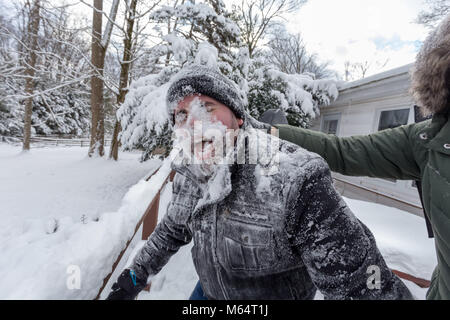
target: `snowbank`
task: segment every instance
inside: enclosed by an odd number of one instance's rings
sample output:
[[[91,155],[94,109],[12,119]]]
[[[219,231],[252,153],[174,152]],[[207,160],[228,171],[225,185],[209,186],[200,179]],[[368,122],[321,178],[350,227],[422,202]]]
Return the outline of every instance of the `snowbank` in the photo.
[[[3,276],[0,287],[0,299],[93,299],[116,258],[146,207],[158,188],[157,179],[152,182],[138,181],[159,166],[160,161],[150,161],[142,164],[138,163],[139,153],[121,153],[117,162],[104,159],[86,159],[87,148],[48,148],[34,149],[29,153],[20,153],[20,148],[0,143],[0,252],[0,272]]]

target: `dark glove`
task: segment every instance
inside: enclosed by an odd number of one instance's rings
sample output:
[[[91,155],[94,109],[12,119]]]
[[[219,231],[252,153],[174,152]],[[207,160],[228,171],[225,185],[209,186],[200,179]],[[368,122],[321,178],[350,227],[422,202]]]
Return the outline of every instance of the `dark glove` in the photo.
[[[111,289],[112,289],[106,300],[134,300],[142,289],[147,285],[136,278],[134,271],[129,269],[125,269],[120,275],[117,280],[113,285]]]

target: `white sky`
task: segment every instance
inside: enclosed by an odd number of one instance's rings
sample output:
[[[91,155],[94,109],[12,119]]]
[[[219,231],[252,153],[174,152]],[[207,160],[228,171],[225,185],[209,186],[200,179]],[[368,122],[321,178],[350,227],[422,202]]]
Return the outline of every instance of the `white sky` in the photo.
[[[413,22],[424,5],[423,0],[309,0],[298,12],[290,17],[287,24],[288,31],[292,33],[301,32],[308,49],[317,53],[322,60],[330,60],[332,68],[343,74],[345,61],[358,62],[370,61],[373,66],[366,76],[413,62],[422,42],[430,30]],[[387,65],[381,69],[376,67],[376,62],[384,62],[389,57]]]
[[[345,61],[356,62],[371,62],[371,67],[366,76],[414,62],[417,53],[429,30],[421,25],[413,23],[419,12],[425,8],[424,0],[309,0],[298,12],[289,16],[286,24],[288,32],[295,33],[300,32],[310,52],[316,52],[321,61],[330,61],[330,67],[343,75]],[[12,4],[7,0],[0,0],[0,7],[7,7]],[[104,0],[104,10],[108,12],[111,0]],[[228,8],[238,0],[224,0]],[[82,6],[78,8],[91,15],[90,8]],[[379,64],[383,63],[389,59],[385,67],[380,68]]]

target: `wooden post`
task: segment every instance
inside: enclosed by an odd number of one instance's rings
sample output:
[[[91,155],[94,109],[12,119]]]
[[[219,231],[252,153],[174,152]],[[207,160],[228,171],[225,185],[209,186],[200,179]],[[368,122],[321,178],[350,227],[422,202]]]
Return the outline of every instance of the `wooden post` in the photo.
[[[170,182],[173,182],[175,174],[176,174],[176,171],[174,170],[172,170],[169,177]]]
[[[142,235],[142,240],[147,240],[150,235],[154,230],[157,224],[158,219],[159,205],[161,191],[163,190],[167,182],[167,178],[166,180],[147,209],[144,215]],[[168,178],[169,181],[172,182],[174,178],[176,171],[172,170]]]
[[[150,205],[147,209],[146,213],[144,214],[144,218],[142,226],[142,240],[147,240],[148,238],[154,230],[157,224],[159,207],[160,195],[162,188],[161,188],[156,195]],[[151,287],[151,283],[150,283],[142,290],[149,292]],[[164,183],[163,186],[164,188]]]
[[[158,192],[153,201],[146,211],[144,221],[143,220],[142,240],[147,240],[156,227],[158,219],[160,195],[167,181],[166,181]],[[176,172],[172,170],[169,176],[169,181],[172,183]],[[151,287],[151,282],[143,290],[149,292]]]
[[[147,210],[143,223],[142,238],[142,240],[147,240],[150,235],[154,230],[157,224],[160,196],[160,192],[159,190],[154,199],[154,200]]]
[[[135,228],[134,232],[132,236],[127,242],[124,249],[121,252],[114,263],[112,267],[112,271],[107,275],[103,281],[103,284],[98,293],[95,299],[98,300],[102,292],[123,256],[129,245],[136,234],[140,226],[144,224],[144,221],[147,220],[147,226],[145,227],[143,226],[143,232],[142,236],[144,240],[144,230],[146,230],[146,238],[150,237],[149,236],[156,226],[158,215],[159,202],[160,198],[160,193],[169,179],[172,181],[175,173],[173,170],[166,178],[157,194],[155,196],[151,201],[145,212],[142,217],[137,224]],[[148,181],[157,173],[159,169],[157,169],[145,180]],[[150,285],[143,289],[149,291]],[[158,208],[155,211],[155,206]]]

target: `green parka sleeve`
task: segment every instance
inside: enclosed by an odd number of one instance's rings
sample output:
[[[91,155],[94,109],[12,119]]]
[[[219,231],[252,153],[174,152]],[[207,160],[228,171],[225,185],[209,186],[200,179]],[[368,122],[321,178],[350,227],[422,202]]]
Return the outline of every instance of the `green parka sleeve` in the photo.
[[[279,137],[296,144],[312,152],[319,154],[326,160],[333,171],[346,175],[353,176],[368,176],[373,177],[412,180],[420,179],[420,169],[414,157],[414,153],[412,145],[417,131],[416,124],[412,124],[391,129],[384,130],[373,134],[347,137],[338,137],[334,135],[330,135],[319,132],[286,125],[275,125],[279,130]]]

